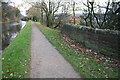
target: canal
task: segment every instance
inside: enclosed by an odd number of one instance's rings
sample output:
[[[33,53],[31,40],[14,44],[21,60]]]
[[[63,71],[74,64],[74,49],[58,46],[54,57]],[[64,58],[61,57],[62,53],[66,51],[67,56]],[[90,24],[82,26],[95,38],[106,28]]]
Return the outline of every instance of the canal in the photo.
[[[18,34],[23,27],[25,26],[26,22],[27,21],[21,21],[18,23],[19,22],[14,22],[10,24],[2,23],[2,50],[0,50],[0,53],[2,53],[7,47],[14,39]]]

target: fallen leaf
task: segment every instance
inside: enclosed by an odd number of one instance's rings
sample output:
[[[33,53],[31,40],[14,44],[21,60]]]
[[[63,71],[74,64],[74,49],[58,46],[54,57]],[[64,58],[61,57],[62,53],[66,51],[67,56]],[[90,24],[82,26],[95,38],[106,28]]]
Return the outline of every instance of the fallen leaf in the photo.
[[[26,70],[25,73],[28,73]]]
[[[11,73],[10,76],[13,76],[13,73]]]
[[[10,70],[5,71],[8,73],[9,71]]]
[[[1,59],[4,60],[4,58]]]
[[[97,69],[100,71],[101,71],[101,69]]]
[[[98,58],[96,61],[100,61]]]
[[[83,63],[78,63],[81,64]]]
[[[21,76],[22,75],[19,75],[19,79]]]

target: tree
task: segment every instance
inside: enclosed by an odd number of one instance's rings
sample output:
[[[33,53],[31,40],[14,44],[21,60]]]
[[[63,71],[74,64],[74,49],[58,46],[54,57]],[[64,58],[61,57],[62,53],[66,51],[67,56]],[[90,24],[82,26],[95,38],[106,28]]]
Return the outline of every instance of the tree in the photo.
[[[87,10],[84,10],[86,13],[84,13],[86,15],[83,17],[86,23],[86,26],[88,26],[90,24],[90,26],[94,28],[94,26],[93,26],[93,19],[95,18],[93,17],[93,11],[94,11],[94,0],[91,2],[89,0],[87,0],[87,4],[83,3],[87,7]],[[89,21],[89,24],[88,24]],[[88,13],[87,12],[88,12]]]
[[[54,23],[55,19],[55,14],[58,10],[60,6],[60,0],[59,1],[47,0],[49,1],[45,0],[43,0],[36,2],[34,5],[35,7],[40,8],[41,12],[41,18],[42,18],[41,22],[43,22],[43,18],[45,18],[45,20],[47,22],[45,22],[48,27],[52,27]],[[45,14],[45,17],[44,16]]]
[[[2,2],[0,0],[0,22],[2,22],[2,19],[1,21],[2,17]]]
[[[50,0],[48,2],[42,1],[42,8],[45,13],[46,17],[46,24],[48,27],[53,26],[55,18],[55,14],[59,8],[60,6],[60,1],[56,2],[54,2]]]
[[[93,12],[94,15],[97,21],[97,23],[99,26],[99,28],[103,28],[105,23],[107,19],[106,17],[107,17],[108,12],[110,4],[110,0],[108,0],[107,5],[105,8],[106,9],[104,14],[102,22],[100,23],[98,18],[95,14],[95,12]]]
[[[87,16],[84,17],[85,23],[86,21],[86,27],[88,24],[88,22],[90,22],[90,26],[94,28],[98,28],[102,29],[107,28],[106,25],[105,26],[107,19],[108,21],[108,14],[110,10],[110,0],[108,0],[107,4],[106,5],[106,6],[95,5],[95,4],[94,0],[91,2],[88,0],[87,0],[87,4],[83,4],[89,9],[85,11],[88,12]],[[105,12],[103,13],[99,13],[101,12],[97,13],[96,14],[95,10],[98,6],[100,8],[98,8],[100,12],[102,7],[103,9],[104,7]],[[112,7],[112,9],[113,9],[113,8]],[[110,19],[110,18],[109,17],[109,19]],[[94,25],[93,26],[93,24],[94,24]],[[95,25],[96,24],[98,25]]]
[[[8,2],[2,2],[2,21],[5,22],[18,21],[18,19],[20,16],[19,17],[20,13],[20,12],[18,8],[11,6],[10,6]]]
[[[61,13],[55,15],[56,20],[55,18],[55,24],[56,24],[54,28],[56,28],[63,24],[67,22],[67,17],[68,19],[69,13],[68,15],[70,6],[71,5],[69,1],[65,2],[61,2],[60,6],[62,10],[61,9]]]
[[[108,14],[105,16],[107,16],[105,24],[106,27],[113,30],[120,30],[120,21],[119,23],[120,17],[120,2],[112,2],[109,8]]]
[[[34,7],[31,7],[28,11],[28,17],[29,17],[34,21],[36,21],[40,20],[40,9],[33,6]]]
[[[75,18],[75,1],[73,1],[73,11],[74,21],[74,25],[76,23]]]

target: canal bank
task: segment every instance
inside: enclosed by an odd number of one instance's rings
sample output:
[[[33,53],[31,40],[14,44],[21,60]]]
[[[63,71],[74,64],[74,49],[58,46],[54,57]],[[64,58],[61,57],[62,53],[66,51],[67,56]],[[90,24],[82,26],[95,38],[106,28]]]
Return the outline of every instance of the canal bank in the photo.
[[[30,55],[30,50],[31,34],[31,25],[29,21],[25,26],[20,32],[17,36],[5,50],[2,54],[2,78],[28,78],[29,76],[29,71]]]
[[[27,21],[20,21],[19,23],[17,22],[9,23],[11,24],[6,23],[2,23],[2,41],[1,46],[2,44],[2,51],[1,49],[0,52],[1,54],[3,49],[4,52],[4,50],[14,39],[19,33],[21,29],[25,26],[26,22]]]

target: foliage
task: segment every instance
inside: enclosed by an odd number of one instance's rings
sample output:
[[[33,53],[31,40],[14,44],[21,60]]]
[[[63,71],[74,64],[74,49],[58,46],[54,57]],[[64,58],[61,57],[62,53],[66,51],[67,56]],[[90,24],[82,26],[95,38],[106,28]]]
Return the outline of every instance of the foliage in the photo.
[[[28,21],[32,19],[28,17],[27,17],[22,17],[21,20],[24,21]]]
[[[53,45],[64,57],[64,58],[70,62],[75,69],[76,70],[79,72],[81,77],[86,78],[93,78],[91,79],[96,78],[118,78],[120,75],[118,75],[118,73],[119,67],[111,65],[111,62],[105,62],[108,61],[107,59],[103,60],[101,60],[96,56],[95,55],[91,56],[85,54],[81,52],[79,52],[76,50],[66,42],[64,40],[60,35],[61,35],[60,32],[60,31],[52,29],[45,27],[44,27],[38,23],[37,22],[37,26],[39,26],[39,28],[43,33],[46,37]],[[94,56],[97,59],[93,59]],[[101,59],[103,58],[105,57],[101,57]]]
[[[2,78],[29,78],[29,74],[30,62],[30,41],[31,37],[30,32],[31,34],[31,26],[29,21],[23,29],[22,29],[18,35],[11,43],[2,54]]]
[[[19,9],[9,5],[10,4],[6,2],[2,2],[2,14],[3,12],[2,17],[2,21],[5,22],[11,22],[17,20],[18,21],[19,16],[20,18],[20,13]]]
[[[109,9],[106,20],[105,27],[106,28],[113,30],[120,30],[120,21],[119,23],[120,17],[120,2],[112,2],[111,4],[111,8],[109,8]]]
[[[28,17],[32,19],[34,21],[40,21],[40,9],[35,7],[31,7],[28,11]]]
[[[105,29],[118,30],[120,29],[119,26],[119,22],[120,14],[119,12],[120,8],[119,4],[120,6],[120,2],[119,1],[117,2],[112,2],[114,1],[110,2],[110,0],[108,0],[107,4],[105,6],[101,6],[101,5],[94,3],[96,2],[92,2],[89,0],[87,0],[87,4],[84,3],[84,4],[87,8],[87,11],[85,8],[84,13],[83,19],[85,20],[86,24],[86,26],[89,25],[94,28]],[[98,11],[99,12],[96,12],[96,8]]]
[[[45,1],[44,0],[36,2],[33,6],[35,6],[35,7],[40,9],[40,16],[41,20],[40,20],[42,24],[43,24],[43,23],[49,27],[53,27],[53,26],[55,22],[55,14],[58,10],[60,6],[60,0],[56,1],[50,0],[46,1],[48,0]]]

